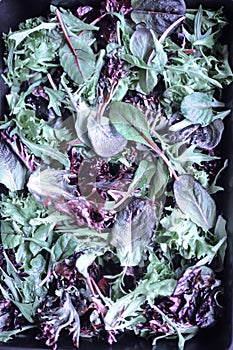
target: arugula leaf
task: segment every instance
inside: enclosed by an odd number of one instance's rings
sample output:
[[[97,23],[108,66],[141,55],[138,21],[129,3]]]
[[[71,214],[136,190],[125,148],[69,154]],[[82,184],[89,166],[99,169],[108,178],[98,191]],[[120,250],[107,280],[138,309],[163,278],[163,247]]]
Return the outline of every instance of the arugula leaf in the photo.
[[[214,226],[216,218],[216,206],[214,201],[205,189],[190,175],[180,175],[174,183],[174,194],[176,202],[181,210],[195,223],[199,226],[205,231],[207,231]]]
[[[45,163],[50,163],[50,159],[53,159],[57,161],[67,167],[69,166],[69,161],[68,159],[63,153],[56,149],[52,146],[44,144],[38,144],[34,142],[28,140],[21,135],[20,136],[22,141],[35,156],[39,157],[44,160]]]
[[[26,30],[21,30],[17,32],[10,34],[9,37],[10,40],[15,40],[15,47],[16,47],[24,40],[29,37],[31,33],[45,29],[47,30],[51,30],[55,28],[57,24],[53,23],[47,23],[45,22],[33,28]]]

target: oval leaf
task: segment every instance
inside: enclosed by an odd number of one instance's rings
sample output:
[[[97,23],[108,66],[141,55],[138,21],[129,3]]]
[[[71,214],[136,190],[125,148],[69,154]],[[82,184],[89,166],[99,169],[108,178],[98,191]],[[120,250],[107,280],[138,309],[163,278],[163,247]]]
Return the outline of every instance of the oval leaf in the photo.
[[[196,124],[200,124],[203,126],[205,126],[212,122],[214,117],[213,114],[212,103],[212,96],[208,93],[196,92],[194,92],[184,97],[181,104],[181,113],[188,119],[192,122]]]
[[[149,244],[154,227],[155,227],[156,219],[155,211],[148,201],[143,199],[133,199],[123,210],[118,213],[115,223],[112,230],[110,234],[110,244],[114,246],[117,250],[117,254],[120,260],[122,266],[135,266],[139,264],[142,258],[142,253],[146,246]]]
[[[139,142],[148,146],[148,142],[141,136],[142,134],[153,143],[153,141],[150,136],[147,122],[145,118],[144,114],[135,107],[127,103],[121,102],[114,102],[110,104],[109,116],[110,120],[120,134],[128,140]]]
[[[132,0],[131,2],[133,9],[131,16],[132,20],[137,24],[144,23],[146,27],[154,30],[158,35],[162,35],[165,31],[167,29],[176,21],[185,14],[186,9],[185,0],[155,0],[157,1],[151,0]]]
[[[214,226],[216,218],[216,206],[214,201],[205,189],[190,175],[180,175],[174,183],[174,193],[176,202],[180,209],[184,213],[196,224],[201,227],[205,231],[207,231]]]
[[[94,150],[99,156],[106,157],[111,157],[123,151],[128,141],[117,131],[113,125],[109,123],[109,119],[104,117],[101,118],[101,124],[99,124],[93,116],[89,116],[87,125],[88,131],[88,135]]]
[[[76,49],[76,53],[78,58],[78,63],[75,56],[71,50],[68,44],[65,43],[61,48],[59,52],[61,64],[65,71],[74,82],[78,85],[82,84],[88,80],[95,72],[95,56],[93,52],[88,43],[79,37],[74,37],[74,34],[72,34],[72,46]]]
[[[149,29],[141,28],[135,31],[132,36],[130,40],[130,49],[133,55],[145,61],[148,59],[150,54],[154,47],[154,42],[153,37]]]
[[[194,139],[194,143],[200,148],[206,150],[211,150],[216,147],[219,143],[222,137],[222,135],[224,128],[224,124],[222,120],[221,119],[217,119],[213,121],[213,122],[206,126],[197,130],[196,136]]]

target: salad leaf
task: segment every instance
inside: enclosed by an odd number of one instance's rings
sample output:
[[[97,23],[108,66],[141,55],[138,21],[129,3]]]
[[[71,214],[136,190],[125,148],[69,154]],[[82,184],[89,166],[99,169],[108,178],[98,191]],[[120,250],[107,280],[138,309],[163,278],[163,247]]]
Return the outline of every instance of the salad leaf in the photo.
[[[194,92],[184,97],[183,101],[181,103],[181,111],[184,116],[192,122],[198,124],[205,126],[211,123],[215,119],[221,117],[218,113],[214,115],[213,107],[221,107],[223,103],[219,103],[215,100],[213,100],[212,94],[198,92]],[[227,111],[221,116],[224,117],[231,111]]]
[[[13,191],[20,190],[24,188],[26,173],[27,175],[27,170],[25,166],[21,163],[20,159],[13,153],[5,143],[3,140],[0,140],[0,159],[1,163],[0,176],[0,182],[6,186],[9,190]]]
[[[149,243],[151,238],[153,229],[155,225],[156,219],[155,212],[152,206],[148,202],[139,199],[135,199],[122,210],[118,214],[115,222],[110,234],[110,244],[116,247],[118,256],[120,260],[122,266],[134,266],[138,265],[141,261],[142,257],[142,253],[145,248]]]
[[[53,23],[47,23],[45,22],[33,28],[26,30],[22,30],[15,33],[12,33],[9,37],[10,40],[15,40],[15,47],[16,47],[32,33],[38,31],[45,29],[47,30],[51,30],[55,28],[57,24]]]
[[[16,327],[23,330],[24,325],[40,329],[39,339],[44,339],[47,345],[55,348],[63,330],[73,334],[73,345],[78,347],[80,336],[103,339],[110,344],[117,341],[120,333],[131,329],[138,335],[152,339],[154,345],[161,338],[178,338],[179,350],[200,329],[211,325],[221,316],[222,307],[219,302],[222,292],[221,281],[216,279],[214,273],[223,270],[227,240],[226,223],[211,195],[222,189],[218,183],[224,168],[217,147],[222,137],[224,126],[223,120],[229,112],[221,101],[214,100],[214,96],[222,97],[222,87],[232,82],[233,75],[228,60],[228,48],[219,41],[223,28],[227,23],[222,10],[186,10],[184,1],[105,0],[98,5],[91,0],[88,7],[71,0],[54,1],[54,4],[64,5],[66,9],[51,6],[49,16],[30,19],[19,25],[19,29],[4,36],[6,50],[4,79],[10,89],[7,98],[9,113],[0,124],[1,136],[0,148],[6,149],[2,163],[3,193],[0,200],[1,217],[0,252],[0,337],[7,340],[13,335]],[[19,186],[13,163],[22,174]],[[15,183],[9,185],[10,175]]]
[[[146,140],[139,134],[142,133],[149,139],[152,140],[150,136],[147,123],[143,113],[133,106],[129,104],[122,102],[114,102],[110,104],[109,116],[110,120],[113,124],[119,133],[123,136],[128,140],[139,142],[143,144],[148,144]],[[133,127],[136,126],[136,129]]]
[[[76,36],[72,33],[68,33],[71,37],[73,47],[75,48],[76,53],[76,57],[71,50],[69,45],[66,43],[61,47],[59,53],[61,64],[65,71],[72,80],[78,85],[82,84],[88,81],[95,72],[95,62],[96,58],[88,42],[87,42],[81,37]],[[78,61],[76,60],[78,56]]]
[[[145,23],[146,27],[154,30],[157,35],[161,35],[168,27],[180,17],[185,14],[186,6],[184,0],[175,0],[169,1],[169,4],[164,0],[155,1],[149,0],[144,1],[140,0],[132,0],[132,4],[133,10],[131,14],[132,19],[136,24]]]
[[[176,202],[182,211],[195,223],[206,231],[213,227],[216,219],[216,206],[214,201],[205,189],[190,175],[180,175],[174,184],[174,193]]]
[[[111,157],[116,155],[123,151],[128,141],[119,133],[117,131],[112,124],[109,123],[109,119],[105,117],[102,117],[100,122],[99,122],[91,116],[89,116],[87,123],[88,132],[88,136],[91,142],[92,146],[94,150],[99,156],[106,157]]]

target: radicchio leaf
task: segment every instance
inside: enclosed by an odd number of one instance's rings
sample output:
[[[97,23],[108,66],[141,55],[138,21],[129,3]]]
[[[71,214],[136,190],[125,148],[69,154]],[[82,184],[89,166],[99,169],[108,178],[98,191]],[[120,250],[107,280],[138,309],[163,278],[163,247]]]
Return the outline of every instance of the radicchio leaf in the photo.
[[[205,231],[207,231],[214,226],[216,218],[216,206],[214,201],[205,189],[190,175],[185,174],[178,177],[178,178],[174,183],[174,193],[176,202],[180,209],[184,213],[196,224],[201,227]]]
[[[143,199],[134,199],[121,211],[117,215],[116,220],[110,235],[110,244],[117,248],[117,254],[120,260],[122,266],[137,266],[140,262],[142,258],[142,253],[145,247],[149,244],[153,230],[155,226],[156,218],[155,211],[148,201]]]
[[[196,138],[194,135],[193,143],[197,144],[197,146],[201,149],[207,150],[211,150],[216,147],[219,143],[222,137],[222,135],[224,128],[224,124],[222,120],[221,119],[217,119],[205,127],[198,129],[196,133]]]
[[[44,300],[43,301],[40,308],[38,310],[38,315],[41,323],[40,324],[43,334],[43,336],[47,338],[46,345],[51,347],[52,346],[55,348],[58,339],[63,329],[68,329],[73,335],[73,340],[74,346],[79,347],[80,327],[80,318],[78,313],[78,309],[79,305],[76,304],[74,305],[68,292],[64,292],[62,297],[56,299],[51,297]]]
[[[195,144],[199,148],[205,150],[213,150],[219,143],[221,139],[224,128],[224,122],[220,119],[216,119],[211,123],[207,126],[203,127],[197,124],[193,124],[175,132],[169,135],[169,139],[173,144],[184,141],[189,144]]]
[[[14,154],[3,140],[0,140],[0,165],[1,163],[0,170],[0,182],[6,186],[9,190],[13,191],[20,190],[24,188],[25,178],[27,170],[23,165],[18,157]]]
[[[185,14],[186,6],[184,0],[169,0],[171,1],[163,0],[132,0],[131,4],[133,8],[131,15],[132,20],[137,24],[144,24],[147,28],[152,29],[158,34],[156,35],[162,35],[170,26],[172,24]]]

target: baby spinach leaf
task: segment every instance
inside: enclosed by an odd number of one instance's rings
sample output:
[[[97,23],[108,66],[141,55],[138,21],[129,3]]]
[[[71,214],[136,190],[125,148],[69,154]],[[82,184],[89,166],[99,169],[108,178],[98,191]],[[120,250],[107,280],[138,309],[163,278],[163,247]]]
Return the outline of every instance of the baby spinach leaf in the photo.
[[[149,188],[149,198],[153,199],[156,198],[160,197],[164,194],[169,178],[169,173],[167,168],[165,164],[161,158],[155,160],[154,165],[154,174],[151,182]]]
[[[212,94],[208,93],[198,92],[194,92],[186,96],[185,96],[181,103],[181,112],[187,119],[196,124],[200,124],[203,126],[210,124],[214,119],[219,118],[219,113],[214,114],[213,107],[220,107],[224,105],[215,100],[214,101]]]
[[[69,28],[75,33],[79,33],[82,31],[90,31],[97,30],[100,29],[96,26],[86,23],[78,18],[77,16],[73,15],[71,11],[63,9],[61,9],[62,19],[67,28]]]
[[[184,213],[195,223],[199,226],[205,231],[207,231],[214,226],[216,218],[216,206],[214,201],[205,189],[190,175],[185,174],[178,177],[178,178],[174,183],[174,194],[176,202],[180,209]]]
[[[70,39],[75,50],[77,55],[76,58],[70,47],[66,42],[59,51],[60,60],[61,64],[65,71],[72,80],[78,85],[82,84],[88,80],[95,72],[95,64],[96,58],[88,42],[87,42],[80,37],[76,36],[71,32],[69,30]],[[78,58],[78,63],[77,63],[77,56]]]
[[[146,119],[145,120],[144,114],[135,107],[127,103],[121,102],[114,102],[110,104],[109,116],[110,120],[120,134],[128,140],[139,142],[143,144],[148,145],[147,141],[139,134],[141,133],[153,142],[150,136]],[[136,128],[133,127],[136,126]]]
[[[0,182],[6,186],[6,187],[12,191],[20,190],[23,189],[25,181],[25,177],[27,172],[27,170],[15,154],[11,151],[7,145],[3,140],[0,140],[0,164],[1,162],[0,171]]]
[[[184,15],[186,10],[186,6],[184,0],[170,0],[169,2],[166,0],[156,0],[158,1],[150,0],[132,0],[131,4],[133,8],[131,15],[132,20],[137,24],[143,23],[146,27],[152,29],[159,35],[163,34],[164,31],[170,27],[170,25]]]
[[[52,256],[54,260],[54,262],[58,263],[66,258],[74,252],[77,246],[77,243],[75,237],[69,234],[62,234],[58,239],[52,249]]]
[[[130,42],[130,49],[133,55],[140,58],[146,62],[154,46],[154,42],[153,37],[149,29],[144,28],[140,28],[135,31],[131,37]]]
[[[96,119],[91,116],[88,119],[87,127],[88,129],[88,135],[94,150],[97,154],[103,157],[111,157],[123,151],[127,143],[127,141],[115,128],[110,122],[109,124],[109,119],[103,116],[100,123],[96,121]]]
[[[122,266],[135,266],[139,264],[142,258],[142,253],[146,246],[149,244],[153,230],[156,220],[155,212],[152,206],[146,200],[134,199],[128,206],[117,214],[116,220],[110,234],[110,244],[117,248],[117,254],[120,260]]]
[[[139,73],[139,84],[141,89],[145,94],[149,94],[154,88],[157,84],[158,83],[157,72],[154,70],[140,70]]]

